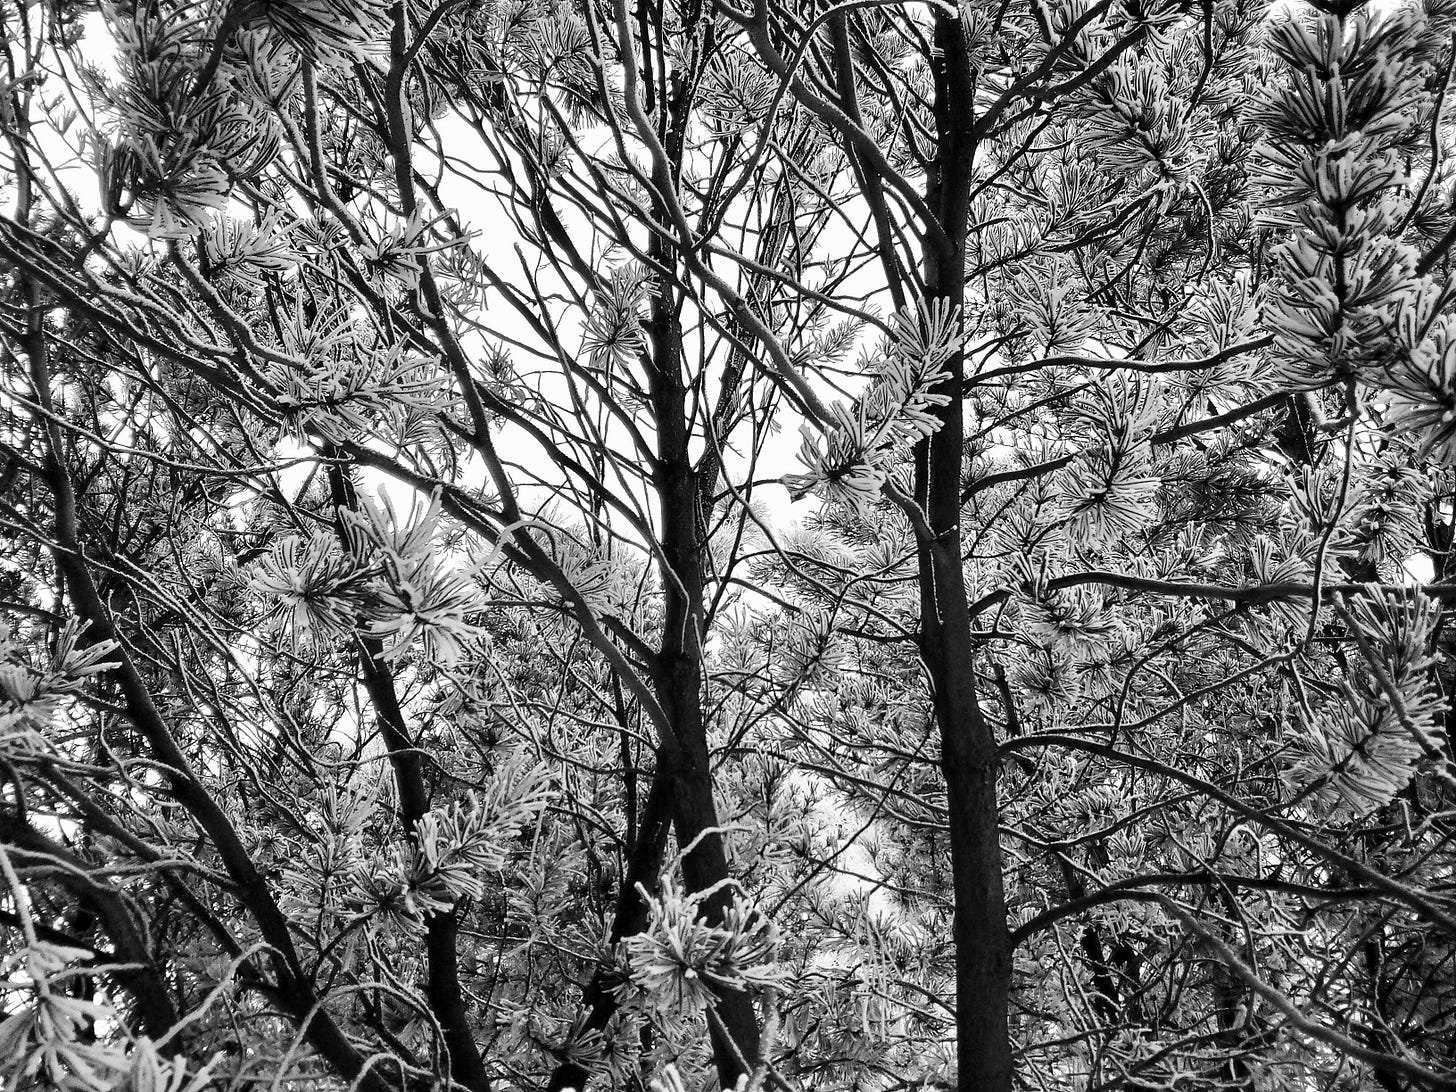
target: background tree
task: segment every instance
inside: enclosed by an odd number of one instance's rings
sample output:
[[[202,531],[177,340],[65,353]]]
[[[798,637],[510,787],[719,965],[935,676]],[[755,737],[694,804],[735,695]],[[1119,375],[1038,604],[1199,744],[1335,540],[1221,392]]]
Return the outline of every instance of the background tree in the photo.
[[[76,1087],[343,1084],[369,1088],[712,1081],[824,1086],[1252,1087],[1264,1072],[1325,1087],[1449,1087],[1449,763],[1440,688],[1444,582],[1407,589],[1406,562],[1449,557],[1451,384],[1443,331],[1449,219],[1441,207],[1449,22],[1442,10],[1267,12],[1249,5],[910,6],[298,3],[4,8],[6,39],[5,533],[15,559],[5,677],[5,871],[17,1001],[1,1032],[12,1080]],[[774,433],[803,424],[798,468]],[[786,519],[778,477],[811,513]]]

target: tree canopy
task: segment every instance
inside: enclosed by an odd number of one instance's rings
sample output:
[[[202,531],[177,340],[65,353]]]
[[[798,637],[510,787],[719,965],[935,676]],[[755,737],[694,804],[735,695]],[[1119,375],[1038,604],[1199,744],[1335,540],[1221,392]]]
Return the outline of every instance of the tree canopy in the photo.
[[[0,0],[0,1087],[84,1092],[649,1090],[1348,1091],[1456,1088],[1456,780],[1451,746],[1456,460],[1456,176],[1450,108],[1456,10],[1448,1],[883,0]]]

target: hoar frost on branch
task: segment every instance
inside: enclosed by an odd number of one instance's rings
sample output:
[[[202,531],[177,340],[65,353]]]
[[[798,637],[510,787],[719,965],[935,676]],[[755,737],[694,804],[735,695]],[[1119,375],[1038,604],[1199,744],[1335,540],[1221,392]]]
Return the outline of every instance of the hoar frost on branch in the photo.
[[[917,312],[896,315],[892,334],[879,346],[874,363],[866,361],[861,370],[873,377],[866,391],[851,405],[835,402],[832,421],[825,423],[823,439],[814,427],[805,423],[799,457],[808,471],[785,476],[784,483],[795,499],[810,493],[860,510],[879,499],[882,488],[911,446],[934,431],[938,424],[930,411],[947,403],[954,394],[938,389],[948,378],[942,367],[950,355],[958,350],[961,337],[960,315],[943,299],[921,304]]]
[[[1437,1088],[1451,1085],[1451,778],[1453,346],[1450,77],[1456,13],[1447,1],[1266,5],[1255,0],[918,4],[297,0],[24,5],[0,3],[0,872],[0,1083],[115,1092],[309,1088],[393,1092],[636,1089],[1069,1089]],[[774,464],[782,425],[803,424],[798,468]]]

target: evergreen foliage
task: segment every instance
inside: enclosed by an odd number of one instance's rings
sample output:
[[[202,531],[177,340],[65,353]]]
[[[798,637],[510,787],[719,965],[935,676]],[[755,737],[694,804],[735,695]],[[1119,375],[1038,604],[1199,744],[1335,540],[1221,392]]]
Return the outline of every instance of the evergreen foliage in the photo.
[[[84,1092],[632,1090],[1394,1090],[1456,1088],[1456,765],[1452,759],[1456,354],[1451,98],[1456,12],[1446,1],[972,0],[899,4],[707,0],[0,0],[0,1087]]]

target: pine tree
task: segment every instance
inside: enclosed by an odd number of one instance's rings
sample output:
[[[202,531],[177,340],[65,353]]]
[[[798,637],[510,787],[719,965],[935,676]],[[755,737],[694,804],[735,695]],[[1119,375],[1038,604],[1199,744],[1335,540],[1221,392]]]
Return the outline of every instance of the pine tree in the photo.
[[[871,5],[487,1],[0,5],[7,68],[0,78],[0,538],[1,1084],[82,1089],[345,1088],[1070,1088],[1447,1087],[1451,1082],[1449,644],[1452,402],[1446,153],[1452,19],[1442,6],[1078,3]]]

